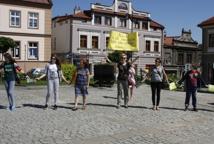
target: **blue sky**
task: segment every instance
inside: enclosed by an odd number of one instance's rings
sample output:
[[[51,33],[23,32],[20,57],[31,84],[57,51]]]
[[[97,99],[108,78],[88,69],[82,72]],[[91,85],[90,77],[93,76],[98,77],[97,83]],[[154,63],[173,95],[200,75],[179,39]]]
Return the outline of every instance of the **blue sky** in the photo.
[[[205,20],[213,16],[214,16],[214,0],[132,0],[134,9],[141,11],[149,12],[151,14],[151,18],[161,24],[165,26],[165,29],[168,36],[177,36],[181,34],[181,31],[183,27],[186,31],[187,30],[191,29],[193,39],[201,43],[202,39],[201,30],[197,25],[204,20]],[[86,10],[90,9],[90,4],[93,3],[100,3],[106,5],[112,5],[113,1],[114,0],[53,0],[53,17],[60,15],[70,14],[73,13],[73,10],[76,5],[79,6],[82,10]]]

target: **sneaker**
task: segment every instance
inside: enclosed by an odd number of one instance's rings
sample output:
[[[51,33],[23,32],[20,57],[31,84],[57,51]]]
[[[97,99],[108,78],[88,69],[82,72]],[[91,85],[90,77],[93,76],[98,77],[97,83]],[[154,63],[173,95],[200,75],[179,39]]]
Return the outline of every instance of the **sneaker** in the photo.
[[[57,105],[54,105],[53,108],[53,110],[57,110]]]
[[[152,110],[156,110],[156,106],[153,106]]]
[[[77,107],[73,107],[72,110],[75,111],[79,109]]]
[[[15,106],[11,106],[10,109],[10,111],[15,111]]]
[[[128,105],[125,105],[125,108],[128,108]]]
[[[185,111],[189,110],[188,109],[188,106],[185,106],[184,112]]]
[[[198,110],[195,106],[193,109],[193,111],[198,112]]]
[[[156,110],[160,110],[159,106],[156,106]]]

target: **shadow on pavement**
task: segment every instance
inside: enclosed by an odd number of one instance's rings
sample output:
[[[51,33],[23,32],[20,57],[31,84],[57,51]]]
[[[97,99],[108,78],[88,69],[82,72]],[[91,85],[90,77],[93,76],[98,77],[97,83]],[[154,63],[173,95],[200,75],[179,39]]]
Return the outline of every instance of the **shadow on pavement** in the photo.
[[[43,109],[46,107],[44,105],[34,104],[23,104],[23,107],[30,107]]]
[[[57,105],[59,106],[56,107],[66,109],[72,109],[72,107],[64,106]]]
[[[103,96],[103,98],[112,99],[118,99],[115,97],[107,96]]]
[[[179,108],[175,108],[167,107],[159,107],[162,109],[177,110],[184,111],[184,107],[183,109]],[[214,110],[211,110],[202,108],[198,108],[198,111],[205,111],[210,112],[214,112]],[[190,107],[189,110],[189,111],[193,111]]]
[[[161,107],[159,108],[163,109],[176,110],[184,111],[184,108],[178,108],[166,107]]]
[[[106,107],[112,107],[116,108],[117,106],[116,105],[104,104],[100,104],[88,103],[87,105],[99,106]]]
[[[0,109],[7,109],[7,107],[2,105],[0,105]]]
[[[210,105],[214,105],[214,103],[207,103]]]
[[[134,106],[130,105],[127,107],[131,108],[135,108],[144,109],[152,109],[144,106]]]

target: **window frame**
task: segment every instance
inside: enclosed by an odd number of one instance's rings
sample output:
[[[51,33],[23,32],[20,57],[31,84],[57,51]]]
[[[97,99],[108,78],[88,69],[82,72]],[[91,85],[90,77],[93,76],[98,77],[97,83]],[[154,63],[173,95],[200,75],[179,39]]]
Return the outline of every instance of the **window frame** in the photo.
[[[210,48],[214,48],[214,33],[210,33],[212,34],[209,34],[208,39],[208,45]]]
[[[99,36],[94,35],[93,34],[91,38],[91,42],[92,46],[91,44],[92,48],[93,49],[99,49]],[[92,39],[95,38],[97,39]],[[94,46],[95,43],[95,48]],[[94,42],[94,40],[95,40],[95,41]]]
[[[102,16],[98,15],[95,15],[94,18],[94,24],[98,25],[102,25]],[[99,21],[97,21],[97,18],[99,18]]]
[[[19,10],[9,10],[9,27],[17,28],[21,28],[21,11]],[[19,19],[19,25],[12,25],[12,19],[12,12],[19,12],[20,15],[18,16],[20,17],[16,16],[13,16],[14,17],[15,17],[15,19],[18,17]],[[16,21],[15,23],[17,23]]]
[[[16,45],[16,47],[12,48],[11,49],[11,54],[14,59],[20,59],[21,57],[21,52],[20,54],[21,50],[21,41],[15,41]],[[18,55],[20,56],[16,57],[16,53],[15,55],[17,48],[18,50]],[[17,44],[18,43],[20,44]]]
[[[33,60],[38,60],[39,58],[39,42],[37,41],[30,41],[28,42],[28,46],[27,50],[28,54],[27,55],[28,59]],[[36,48],[37,52],[37,55],[32,56],[30,55],[31,53],[30,49],[31,50],[35,50]],[[36,42],[37,46],[38,47],[33,46],[35,47],[30,47],[30,43],[34,43],[35,44]],[[34,51],[34,53],[35,53],[35,52]]]
[[[146,52],[151,52],[151,41],[150,40],[146,40],[145,44]],[[148,45],[149,45],[149,46],[148,47]],[[149,49],[148,50],[148,48],[149,48]]]
[[[28,29],[39,29],[39,13],[37,12],[28,12]],[[30,14],[37,14],[37,27],[31,26],[30,25],[30,19],[31,21],[30,16]],[[35,20],[35,18],[32,19]],[[34,24],[34,23],[35,22],[31,23]]]
[[[159,52],[159,41],[154,41],[154,52]]]
[[[87,46],[88,42],[87,44],[88,35],[82,34],[80,34],[80,48],[86,48],[87,48]],[[83,47],[82,46],[82,40],[81,36],[85,36],[86,38],[84,41],[85,44],[84,45],[86,44],[86,47],[83,46]]]

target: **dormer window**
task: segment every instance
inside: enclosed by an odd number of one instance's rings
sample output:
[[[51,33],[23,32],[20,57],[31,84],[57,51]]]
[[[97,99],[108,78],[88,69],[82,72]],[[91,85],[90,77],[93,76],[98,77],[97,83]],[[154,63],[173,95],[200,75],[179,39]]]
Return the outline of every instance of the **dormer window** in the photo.
[[[95,16],[95,24],[97,24],[101,25],[101,16]]]
[[[121,3],[118,7],[118,9],[128,10],[128,8],[127,4],[123,3]]]

